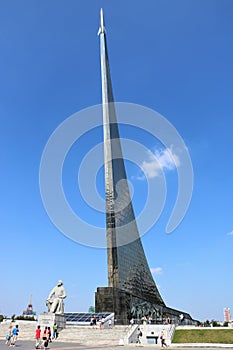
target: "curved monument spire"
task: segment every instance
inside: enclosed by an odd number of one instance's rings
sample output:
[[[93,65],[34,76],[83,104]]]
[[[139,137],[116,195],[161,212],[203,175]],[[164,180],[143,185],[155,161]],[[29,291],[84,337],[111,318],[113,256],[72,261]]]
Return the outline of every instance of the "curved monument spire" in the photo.
[[[104,22],[103,10],[101,8],[100,13],[100,27],[98,32],[100,39],[101,73],[102,89],[103,127],[104,135],[104,157],[105,179],[106,207],[106,225],[107,241],[108,263],[108,287],[101,287],[97,288],[96,297],[96,312],[114,312],[118,324],[128,324],[130,317],[139,318],[143,316],[151,316],[155,322],[164,322],[168,316],[173,323],[180,323],[182,318],[182,324],[197,324],[197,321],[193,320],[189,314],[167,307],[159,293],[150,271],[141,241],[136,222],[126,175],[119,134],[113,95],[106,39],[106,32]]]
[[[119,314],[121,310],[117,310],[118,296],[125,292],[130,297],[134,296],[138,300],[142,302],[148,302],[159,305],[165,305],[160,295],[152,277],[143,248],[135,219],[123,158],[115,109],[111,79],[104,22],[103,10],[101,8],[100,13],[100,27],[98,33],[100,37],[101,73],[102,89],[103,126],[104,136],[104,157],[105,179],[106,207],[106,221],[107,241],[108,263],[108,286],[113,294],[114,303],[113,308],[116,310],[109,310]],[[131,302],[130,309],[134,306]]]

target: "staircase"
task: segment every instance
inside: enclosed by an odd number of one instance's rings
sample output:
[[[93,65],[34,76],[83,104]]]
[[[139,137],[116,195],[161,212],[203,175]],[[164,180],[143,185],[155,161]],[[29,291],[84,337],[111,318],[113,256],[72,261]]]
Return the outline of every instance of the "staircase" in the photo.
[[[107,328],[101,329],[99,327],[95,328],[89,326],[77,326],[67,325],[67,327],[61,331],[60,330],[58,338],[55,342],[68,342],[75,343],[82,346],[97,346],[108,345],[112,346],[136,343],[137,339],[137,330],[139,326],[143,335],[141,339],[142,346],[143,345],[149,344],[151,339],[154,335],[159,337],[157,338],[158,344],[154,344],[155,347],[160,347],[161,343],[159,336],[163,330],[167,344],[170,345],[174,334],[175,326],[173,325],[165,326],[167,325],[139,325],[141,326],[134,325],[133,327],[127,326],[115,326],[111,329]],[[19,333],[18,340],[35,340],[35,331],[38,325],[37,321],[17,321],[12,324],[14,328],[17,323],[19,327]],[[10,326],[11,322],[2,322],[0,325],[0,340],[4,340]]]
[[[119,345],[121,339],[127,337],[129,326],[115,326],[111,329],[106,328],[102,329],[98,328],[94,328],[89,326],[66,326],[68,327],[59,332],[58,338],[55,342],[70,342],[85,346],[92,345]],[[16,321],[12,323],[13,329],[17,323],[19,327],[19,333],[18,340],[35,340],[35,331],[38,325],[37,321]],[[4,340],[7,333],[11,324],[10,322],[4,322],[0,324],[0,340]]]
[[[121,340],[125,338],[129,327],[127,326],[115,326],[111,329],[105,328],[103,329],[86,326],[78,326],[74,327],[70,326],[61,331],[57,341],[66,342],[74,342],[80,345],[91,346],[100,345],[98,346],[105,345],[119,345]]]

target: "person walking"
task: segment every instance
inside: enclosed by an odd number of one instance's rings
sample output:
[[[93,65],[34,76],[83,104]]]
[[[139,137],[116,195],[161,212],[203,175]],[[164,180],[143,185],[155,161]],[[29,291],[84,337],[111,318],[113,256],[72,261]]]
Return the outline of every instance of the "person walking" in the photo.
[[[5,344],[8,345],[10,342],[12,335],[12,325],[10,325],[8,331],[6,335],[6,340]]]
[[[46,326],[43,332],[43,338],[42,336],[43,342],[44,349],[45,348],[49,347],[48,346],[48,327]]]
[[[56,339],[57,339],[58,333],[57,335],[58,329],[58,327],[56,323],[54,323],[53,328],[53,337],[51,338]]]
[[[147,317],[145,316],[143,316],[141,320],[142,320],[143,325],[147,325]]]
[[[92,324],[93,322],[93,327],[96,328],[97,328],[97,320],[95,314],[93,317]]]
[[[160,338],[161,340],[161,347],[168,347],[165,340],[165,336],[163,331],[162,330]]]
[[[35,346],[36,349],[39,349],[41,345],[41,332],[40,325],[38,325],[36,331],[35,337],[36,341]]]
[[[51,329],[52,328],[48,327],[47,332],[47,336],[48,342],[52,342],[51,337]]]
[[[43,337],[42,338],[43,340],[47,340],[47,329],[48,329],[46,325],[43,332]]]
[[[104,322],[105,320],[103,316],[100,320],[99,326],[100,324],[100,329],[103,329],[104,327]]]
[[[131,318],[130,321],[130,326],[132,327],[134,324],[134,318]]]
[[[19,331],[18,325],[16,325],[13,329],[12,331],[11,342],[10,346],[15,347],[15,343],[16,343]]]
[[[138,328],[137,333],[137,343],[140,344],[141,344],[141,342],[142,332],[140,328]]]

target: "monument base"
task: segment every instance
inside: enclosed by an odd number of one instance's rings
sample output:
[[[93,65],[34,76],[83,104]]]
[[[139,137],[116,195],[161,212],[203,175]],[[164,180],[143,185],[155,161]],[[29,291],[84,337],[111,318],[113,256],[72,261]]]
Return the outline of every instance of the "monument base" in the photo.
[[[66,321],[65,316],[64,314],[60,314],[48,313],[45,312],[40,314],[38,320],[38,324],[43,328],[46,326],[51,328],[51,331],[53,326],[56,323],[58,327],[58,332],[65,328],[66,326]]]
[[[172,324],[193,325],[198,325],[198,320],[193,320],[189,314],[175,309],[170,308],[164,305],[159,305],[145,299],[140,298],[123,290],[117,288],[109,287],[98,287],[95,296],[95,309],[96,313],[103,312],[115,313],[115,317],[114,323],[117,324],[127,325],[132,317],[136,320],[141,320],[143,316],[149,316],[153,319],[153,323],[158,324],[164,324],[169,317]]]

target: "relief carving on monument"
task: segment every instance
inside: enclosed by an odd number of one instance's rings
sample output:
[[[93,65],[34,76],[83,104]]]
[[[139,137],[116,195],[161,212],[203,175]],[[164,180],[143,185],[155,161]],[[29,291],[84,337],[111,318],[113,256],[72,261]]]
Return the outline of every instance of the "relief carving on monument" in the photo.
[[[152,304],[148,302],[143,300],[136,297],[132,297],[130,303],[130,305],[131,317],[135,317],[134,318],[139,320],[140,319],[144,316],[149,316],[154,320],[158,321],[162,321],[162,311],[160,306]]]

